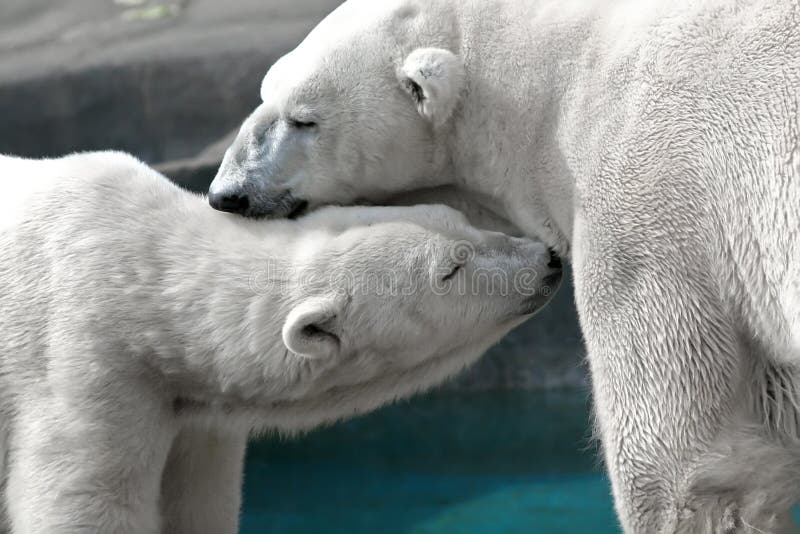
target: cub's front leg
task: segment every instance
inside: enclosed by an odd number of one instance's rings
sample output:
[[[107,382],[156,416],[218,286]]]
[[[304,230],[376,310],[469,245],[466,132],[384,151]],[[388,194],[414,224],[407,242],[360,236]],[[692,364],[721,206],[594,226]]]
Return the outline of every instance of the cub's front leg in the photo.
[[[72,369],[51,369],[46,379],[27,389],[19,400],[12,431],[11,458],[6,500],[12,531],[16,534],[160,534],[160,519],[158,505],[161,474],[173,436],[168,409],[135,376],[122,380],[108,376],[94,368],[77,365]]]
[[[692,480],[710,449],[733,421],[742,389],[743,352],[732,324],[720,302],[710,261],[697,252],[705,249],[690,242],[673,247],[668,243],[647,242],[643,234],[613,236],[613,231],[603,231],[597,220],[590,224],[578,218],[574,246],[576,297],[590,362],[597,422],[618,514],[626,533],[675,533],[703,504],[691,496]],[[716,510],[704,510],[702,515],[712,521],[697,532],[736,532],[740,526],[735,503],[718,502]]]
[[[162,510],[165,534],[237,534],[241,497],[242,474],[247,438],[246,432],[228,432],[216,429],[188,427],[182,430],[177,437],[169,454],[162,482]]]

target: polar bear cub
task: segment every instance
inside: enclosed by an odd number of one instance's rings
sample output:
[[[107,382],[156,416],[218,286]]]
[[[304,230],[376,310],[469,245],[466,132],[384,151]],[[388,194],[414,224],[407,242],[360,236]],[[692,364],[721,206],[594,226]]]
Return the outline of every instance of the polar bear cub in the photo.
[[[543,244],[471,228],[460,213],[443,207],[381,208],[327,208],[296,221],[252,221],[210,210],[203,198],[183,191],[130,156],[118,153],[93,153],[39,161],[0,157],[0,177],[15,190],[0,200],[0,413],[2,476],[8,527],[15,533],[91,532],[116,533],[232,533],[236,531],[243,455],[248,434],[265,429],[296,431],[363,412],[434,385],[466,366],[513,327],[541,308],[560,282],[561,270]]]

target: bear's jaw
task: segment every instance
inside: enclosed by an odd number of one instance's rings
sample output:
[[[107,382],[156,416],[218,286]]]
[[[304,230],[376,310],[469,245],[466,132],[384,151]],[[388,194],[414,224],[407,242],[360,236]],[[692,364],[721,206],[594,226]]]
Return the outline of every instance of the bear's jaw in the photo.
[[[176,417],[187,420],[212,420],[220,424],[245,426],[252,432],[275,430],[290,432],[307,430],[319,425],[336,421],[371,411],[383,405],[429,389],[457,373],[476,361],[488,347],[475,347],[469,343],[443,354],[426,359],[408,368],[396,368],[388,372],[379,369],[372,377],[343,385],[333,378],[327,384],[314,381],[307,383],[299,389],[310,393],[293,398],[288,393],[272,395],[268,398],[230,394],[209,397],[186,395],[177,396],[172,401],[172,409]]]

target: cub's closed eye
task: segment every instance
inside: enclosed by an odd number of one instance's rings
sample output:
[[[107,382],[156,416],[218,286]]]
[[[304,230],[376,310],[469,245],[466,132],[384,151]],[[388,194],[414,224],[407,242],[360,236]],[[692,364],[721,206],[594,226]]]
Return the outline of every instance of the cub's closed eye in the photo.
[[[448,281],[454,278],[459,271],[461,270],[462,266],[463,265],[457,265],[455,266],[454,266],[451,272],[442,278],[443,281]]]
[[[290,118],[288,121],[291,126],[298,129],[308,129],[316,127],[318,124],[313,121],[306,121]]]

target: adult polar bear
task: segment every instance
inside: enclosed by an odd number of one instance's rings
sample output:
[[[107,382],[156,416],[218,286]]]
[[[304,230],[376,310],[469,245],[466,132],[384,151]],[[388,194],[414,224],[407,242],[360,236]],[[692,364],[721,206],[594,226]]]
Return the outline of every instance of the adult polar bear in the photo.
[[[254,216],[286,216],[309,205],[378,201],[418,188],[444,186],[457,189],[465,202],[478,203],[509,220],[526,234],[541,238],[574,263],[577,305],[590,359],[598,425],[618,513],[626,532],[731,531],[748,526],[774,532],[776,517],[796,497],[800,377],[800,123],[800,3],[762,0],[596,1],[529,0],[350,0],[321,23],[298,48],[279,61],[263,79],[262,104],[244,124],[209,192],[214,207]]]

